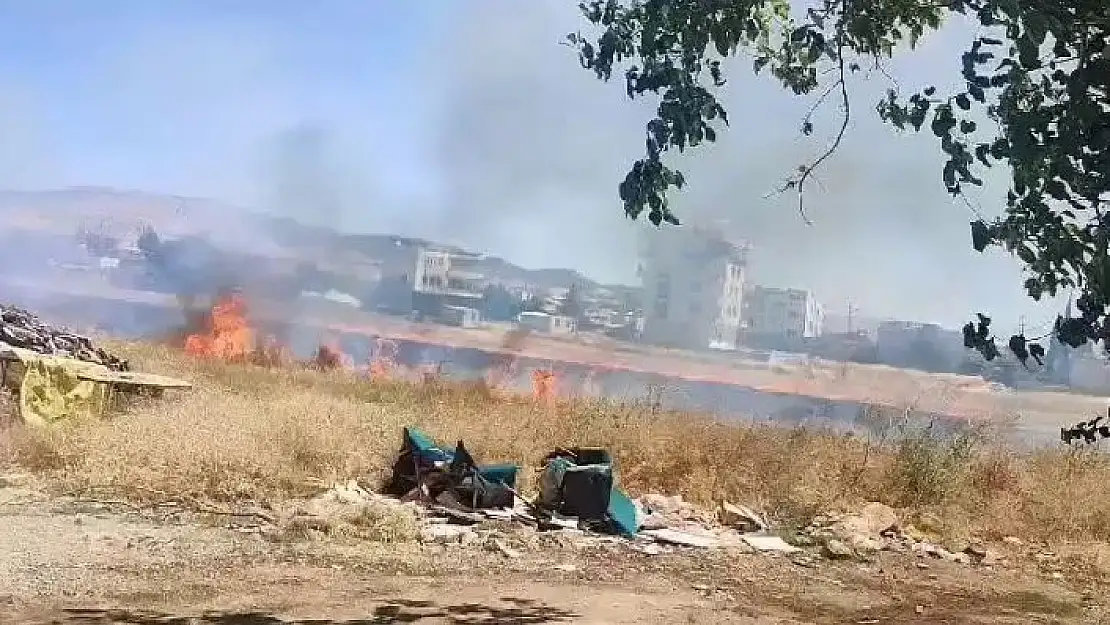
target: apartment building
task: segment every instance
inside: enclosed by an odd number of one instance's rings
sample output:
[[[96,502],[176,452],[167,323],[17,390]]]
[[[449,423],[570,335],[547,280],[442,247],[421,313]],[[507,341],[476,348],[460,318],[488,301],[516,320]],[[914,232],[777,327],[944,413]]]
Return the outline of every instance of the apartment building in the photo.
[[[647,231],[641,249],[640,274],[644,290],[642,339],[648,343],[694,349],[726,346],[734,347],[741,324],[748,248],[745,244],[728,240],[719,232],[690,226]]]
[[[752,286],[745,295],[744,318],[745,334],[754,337],[775,337],[789,342],[820,337],[823,331],[825,313],[823,307],[809,290],[761,286]]]

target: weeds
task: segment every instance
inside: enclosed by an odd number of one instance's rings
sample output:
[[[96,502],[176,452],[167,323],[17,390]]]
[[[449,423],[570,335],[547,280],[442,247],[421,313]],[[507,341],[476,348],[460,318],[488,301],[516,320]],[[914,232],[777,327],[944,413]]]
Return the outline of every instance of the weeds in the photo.
[[[140,501],[157,493],[214,501],[247,499],[277,503],[318,493],[321,483],[384,477],[399,446],[402,426],[417,425],[447,444],[463,438],[480,461],[513,461],[530,468],[556,446],[597,445],[613,451],[621,484],[633,493],[674,493],[706,506],[725,500],[757,506],[783,521],[804,521],[817,512],[855,507],[869,500],[904,508],[907,516],[928,514],[943,519],[944,531],[995,537],[1013,535],[1036,541],[1084,537],[1110,541],[1110,461],[1098,451],[1057,448],[1021,453],[998,447],[990,430],[914,422],[911,411],[866,410],[859,418],[869,433],[860,437],[816,429],[721,423],[706,416],[665,410],[658,398],[643,405],[580,399],[541,404],[475,383],[366,381],[352,374],[195,362],[163,347],[127,344],[116,349],[141,369],[193,379],[194,391],[129,406],[117,419],[79,423],[50,432],[27,432],[17,425],[0,428],[0,463],[16,464],[47,477],[59,488],[74,491],[106,487]],[[386,541],[399,540],[415,531],[403,520],[364,509],[342,529]],[[526,469],[521,479],[527,491],[534,477]]]

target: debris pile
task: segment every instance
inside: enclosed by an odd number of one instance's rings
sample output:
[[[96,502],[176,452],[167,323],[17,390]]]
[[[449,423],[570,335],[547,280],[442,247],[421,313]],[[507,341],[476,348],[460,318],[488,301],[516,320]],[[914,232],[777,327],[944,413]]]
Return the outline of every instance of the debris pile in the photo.
[[[894,509],[875,501],[852,513],[819,515],[807,526],[792,534],[774,529],[764,515],[746,506],[723,501],[714,512],[703,509],[676,495],[647,494],[638,500],[629,499],[614,483],[611,461],[606,450],[594,448],[557,449],[545,458],[539,480],[539,495],[533,500],[524,499],[515,489],[518,467],[512,464],[478,465],[460,440],[453,453],[437,446],[433,440],[415,428],[405,428],[404,443],[383,494],[376,494],[353,482],[333,488],[298,508],[285,524],[299,533],[335,533],[339,527],[353,527],[361,535],[373,534],[378,540],[417,540],[425,544],[444,546],[476,545],[511,559],[544,546],[575,550],[590,547],[623,548],[651,556],[694,549],[726,549],[752,553],[781,554],[800,566],[815,566],[820,559],[867,562],[882,551],[917,556],[919,568],[928,568],[928,559],[989,567],[1004,564],[1005,558],[976,541],[941,543],[932,541],[927,534],[900,520]]]
[[[801,532],[793,542],[802,546],[819,546],[823,555],[831,560],[868,560],[881,551],[913,554],[921,560],[935,559],[970,565],[993,566],[1004,563],[1004,558],[999,554],[986,548],[980,541],[953,541],[943,544],[911,525],[902,523],[893,509],[881,503],[872,502],[865,505],[857,512],[837,515],[829,514],[816,516]],[[921,562],[922,569],[928,566]]]
[[[35,352],[42,355],[64,357],[102,365],[113,371],[129,371],[128,362],[117,357],[94,345],[89,338],[49,325],[31,312],[17,307],[0,304],[0,343]]]

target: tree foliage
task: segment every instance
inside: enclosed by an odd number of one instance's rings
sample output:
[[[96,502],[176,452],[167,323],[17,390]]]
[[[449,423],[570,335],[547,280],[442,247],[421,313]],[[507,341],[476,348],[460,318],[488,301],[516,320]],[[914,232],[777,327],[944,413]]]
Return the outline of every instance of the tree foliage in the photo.
[[[829,147],[811,163],[801,166],[781,190],[797,193],[798,209],[804,219],[803,191],[810,176],[839,146],[852,112],[848,77],[865,69],[882,71],[882,63],[958,14],[978,23],[980,32],[962,53],[962,88],[948,94],[926,85],[909,95],[890,90],[876,108],[881,118],[900,130],[929,129],[947,158],[938,176],[950,194],[961,195],[966,185],[982,185],[982,171],[1000,163],[1010,166],[1011,178],[1001,217],[976,219],[971,225],[972,246],[978,251],[997,246],[1017,256],[1027,272],[1024,287],[1033,300],[1074,290],[1078,317],[1057,320],[1053,333],[1063,343],[1077,347],[1091,341],[1110,339],[1110,217],[1106,214],[1110,174],[1110,2],[1097,0],[817,0],[792,13],[788,0],[592,0],[579,5],[594,35],[569,34],[583,67],[607,82],[620,69],[628,97],[656,97],[659,106],[646,126],[646,154],[634,163],[618,190],[626,214],[634,219],[645,213],[653,225],[680,223],[668,205],[668,191],[685,186],[685,175],[664,162],[669,153],[713,142],[731,119],[715,95],[726,83],[722,60],[740,53],[751,54],[755,73],[768,73],[794,95],[814,97],[814,106],[800,123],[803,134],[813,133],[812,111],[832,96],[838,101],[843,115]],[[964,328],[965,344],[992,360],[999,352],[987,317],[981,314]],[[1043,359],[1044,347],[1023,335],[1015,335],[1005,345],[1022,361]]]

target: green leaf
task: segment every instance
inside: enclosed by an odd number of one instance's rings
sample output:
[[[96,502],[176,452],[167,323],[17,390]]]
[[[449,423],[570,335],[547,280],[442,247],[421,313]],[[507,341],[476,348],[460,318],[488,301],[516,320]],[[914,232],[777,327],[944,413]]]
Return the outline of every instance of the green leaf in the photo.
[[[975,220],[970,223],[973,248],[978,252],[983,252],[991,242],[990,234],[986,223],[981,220]]]

